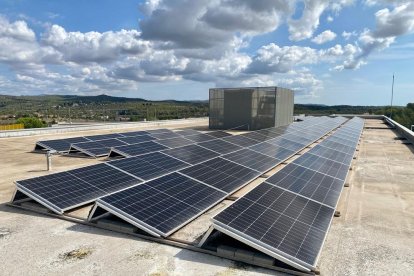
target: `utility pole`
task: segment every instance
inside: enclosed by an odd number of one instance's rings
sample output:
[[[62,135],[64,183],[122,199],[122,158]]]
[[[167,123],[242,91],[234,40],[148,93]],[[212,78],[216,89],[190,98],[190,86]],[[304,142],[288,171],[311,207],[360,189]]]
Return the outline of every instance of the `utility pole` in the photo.
[[[391,108],[390,119],[392,119],[393,107],[393,99],[394,85],[394,81],[395,77],[394,76],[394,72],[393,74],[392,84],[392,88],[391,103]]]

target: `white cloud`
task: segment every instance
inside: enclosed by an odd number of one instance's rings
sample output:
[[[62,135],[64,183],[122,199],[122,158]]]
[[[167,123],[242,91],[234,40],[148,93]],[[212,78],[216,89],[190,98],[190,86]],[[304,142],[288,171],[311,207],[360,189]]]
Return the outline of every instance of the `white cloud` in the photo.
[[[393,37],[402,35],[414,32],[414,3],[412,2],[410,3],[406,3],[396,7],[391,12],[388,8],[380,10],[375,14],[376,18],[376,29],[374,33],[374,37]]]
[[[350,32],[343,31],[342,36],[345,40],[349,40],[349,39],[358,35],[356,31]]]
[[[333,32],[330,30],[326,30],[318,35],[312,39],[312,43],[313,42],[317,44],[323,44],[327,42],[331,41],[335,39],[337,35]]]
[[[334,21],[334,18],[332,16],[328,16],[326,19],[328,23],[329,22],[330,23]]]

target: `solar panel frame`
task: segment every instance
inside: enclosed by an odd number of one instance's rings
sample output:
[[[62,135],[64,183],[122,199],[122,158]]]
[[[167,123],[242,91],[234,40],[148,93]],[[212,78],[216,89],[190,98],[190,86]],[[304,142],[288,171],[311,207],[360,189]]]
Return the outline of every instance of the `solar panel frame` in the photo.
[[[119,138],[124,137],[124,136],[118,133],[109,133],[111,134],[106,134],[94,135],[84,136],[84,138],[86,138],[92,141],[97,141],[111,139],[115,138]]]
[[[86,142],[91,141],[86,138],[82,137],[74,137],[72,138],[58,139],[48,140],[38,141],[36,142],[36,146],[38,145],[46,149],[50,150],[54,150],[58,152],[68,152],[70,149],[72,143],[82,142]]]
[[[176,148],[188,145],[194,144],[194,142],[190,140],[185,138],[184,136],[179,136],[181,137],[176,137],[168,139],[157,140],[156,143],[160,144],[169,148]]]
[[[216,138],[222,138],[226,137],[233,136],[233,135],[224,131],[208,131],[210,132],[206,132],[204,133],[210,136],[212,136]]]
[[[136,144],[134,144],[111,148],[111,150],[121,155],[126,157],[131,156],[138,156],[144,154],[148,154],[146,153],[161,151],[169,148],[153,141],[147,141],[149,142],[144,142]]]
[[[211,136],[207,134],[202,133],[198,133],[200,134],[186,136],[185,138],[190,140],[194,142],[195,143],[197,143],[209,141],[217,139],[216,137]]]
[[[227,194],[231,194],[240,189],[258,177],[261,173],[253,170],[246,167],[219,157],[215,158],[193,166],[180,170],[179,173],[221,190]]]
[[[198,143],[197,144],[197,145],[221,154],[225,154],[237,151],[243,148],[235,144],[228,142],[225,141],[221,139],[217,139],[219,140],[214,140]]]
[[[56,213],[61,214],[68,210],[91,203],[97,198],[126,188],[141,183],[142,181],[132,176],[114,168],[104,163],[101,163],[67,171],[50,174],[28,179],[15,181],[17,189],[51,210]],[[116,180],[117,181],[115,186],[107,187],[103,186]],[[103,171],[108,174],[103,178],[100,177]],[[58,183],[54,184],[58,179],[65,180]],[[63,193],[59,193],[56,191],[67,191]],[[57,188],[51,188],[58,184]],[[69,187],[67,184],[74,183]],[[85,194],[86,189],[90,192]],[[118,188],[114,189],[116,184]],[[69,197],[74,194],[74,197]],[[62,198],[59,202],[56,201]],[[102,179],[106,179],[104,182]],[[74,202],[71,204],[68,202]]]
[[[248,147],[256,144],[259,143],[258,141],[245,137],[238,135],[232,135],[234,136],[222,138],[222,140],[235,144],[242,147]]]
[[[127,144],[135,144],[148,141],[156,140],[156,138],[150,135],[140,135],[138,136],[130,136],[126,137],[118,138],[117,139]]]
[[[129,157],[124,159],[110,161],[105,163],[120,170],[144,181],[150,181],[154,179],[191,166],[189,164],[181,161],[177,159],[164,154],[160,152],[155,152],[147,154],[138,156]]]
[[[195,144],[192,145],[190,145],[178,148],[172,149],[163,150],[162,152],[170,156],[192,165],[194,165],[214,158],[221,155],[215,152],[199,146]]]
[[[167,237],[224,199],[228,194],[198,181],[187,177],[181,174],[175,172],[170,174],[106,197],[97,200],[96,206],[103,208],[109,212],[124,219],[130,223],[147,232],[155,236]],[[134,204],[139,211],[134,213],[128,211],[128,205],[121,206],[122,203],[133,198],[137,193],[145,193],[149,190],[150,192],[143,196],[139,196],[140,201],[134,201]],[[169,207],[163,210],[167,210],[175,207],[177,211],[167,217],[163,214],[162,205],[165,201]],[[149,208],[156,208],[158,212],[149,212],[149,214],[154,214],[144,221],[145,213]],[[168,228],[165,224],[173,218],[177,218],[178,222]],[[147,200],[151,200],[154,196],[159,196],[152,206]],[[160,217],[154,220],[157,224],[148,222],[152,219],[157,216]],[[171,185],[174,187],[167,189],[161,187],[167,185]],[[173,204],[178,202],[181,206],[174,205]],[[92,220],[93,213],[88,217]],[[159,221],[163,216],[165,217],[163,221]],[[194,209],[190,215],[190,208]],[[199,202],[202,205],[195,207]],[[160,227],[163,223],[166,226]],[[142,208],[138,207],[142,204]],[[139,218],[137,214],[141,214]],[[189,195],[187,198],[186,193]]]
[[[328,232],[334,213],[334,209],[305,198],[267,183],[262,183],[247,194],[237,200],[231,205],[212,219],[215,228],[224,233],[284,262],[292,266],[301,270],[309,271],[316,268],[316,264]],[[316,254],[313,254],[311,261],[296,258],[300,252],[304,252],[305,248],[302,248],[310,230],[319,232],[319,238],[310,236],[309,239],[317,240],[318,244],[313,245],[318,247]],[[302,225],[307,226],[307,232],[302,234],[303,239],[299,248],[296,252],[295,256],[290,255],[278,248],[283,246],[285,250],[293,238],[299,239],[298,234]],[[276,248],[269,243],[277,241],[275,233],[279,233],[280,242]],[[246,219],[240,215],[251,217],[252,224],[246,227]],[[256,223],[266,223],[270,225],[251,228]],[[244,224],[239,227],[236,220],[242,220]],[[266,230],[261,239],[255,238],[265,231],[262,229]],[[277,219],[265,219],[269,216],[277,216]],[[285,223],[276,223],[282,218]],[[305,208],[308,204],[314,208]],[[273,193],[279,194],[275,199]],[[319,208],[316,214],[312,211]],[[323,228],[319,225],[323,222]],[[295,205],[290,205],[296,201]],[[285,206],[282,211],[281,206]],[[286,203],[277,203],[281,201]],[[302,212],[306,210],[306,214]],[[270,233],[270,229],[274,229]],[[229,223],[230,218],[233,218]],[[267,190],[264,192],[260,190]],[[271,235],[273,238],[269,239]]]
[[[273,168],[282,161],[257,152],[246,148],[221,156],[223,158],[236,163],[257,171],[262,173],[268,171]]]

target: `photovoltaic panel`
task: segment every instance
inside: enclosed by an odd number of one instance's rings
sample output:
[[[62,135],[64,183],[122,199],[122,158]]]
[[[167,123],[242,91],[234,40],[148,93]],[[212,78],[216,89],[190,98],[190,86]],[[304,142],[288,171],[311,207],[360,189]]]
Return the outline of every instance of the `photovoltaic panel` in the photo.
[[[159,152],[155,152],[149,154],[117,160],[108,162],[107,164],[133,175],[143,180],[150,180],[160,176],[165,175],[178,170],[190,166],[188,164]]]
[[[118,146],[127,145],[126,143],[121,141],[117,139],[104,139],[106,140],[92,141],[88,142],[76,143],[72,144],[72,146],[76,146],[76,148],[81,149],[88,149],[106,147],[114,147]]]
[[[151,134],[166,133],[172,133],[173,131],[169,129],[154,129],[150,130],[147,130],[145,131]]]
[[[219,226],[220,230],[244,242],[270,254],[274,257],[280,259],[299,269],[314,269],[332,218],[334,213],[334,209],[297,195],[267,183],[263,183],[254,189],[213,218],[214,226]]]
[[[305,154],[297,159],[293,161],[293,163],[313,170],[342,180],[345,180],[349,169],[349,165],[347,165],[324,158],[323,157],[310,154]]]
[[[199,143],[197,145],[208,149],[218,153],[221,154],[225,154],[230,153],[241,149],[243,148],[239,146],[225,141],[220,139],[221,140],[213,140],[205,142]]]
[[[126,137],[131,137],[138,136],[147,135],[150,133],[146,131],[132,131],[130,132],[125,132],[119,133],[122,135]]]
[[[169,148],[175,148],[184,146],[194,144],[194,142],[185,138],[186,137],[177,137],[173,138],[160,140],[157,140],[156,142]]]
[[[353,155],[348,154],[340,152],[336,150],[321,146],[322,145],[317,145],[307,152],[307,154],[312,154],[314,155],[323,157],[337,162],[348,165],[351,164],[352,158],[353,160]]]
[[[227,194],[178,173],[173,173],[162,177],[108,196],[98,200],[97,205],[116,215],[126,218],[134,225],[148,232],[153,235],[166,237],[225,198]]]
[[[184,169],[179,172],[221,190],[227,193],[231,193],[239,189],[260,175],[260,173],[230,161],[218,157],[191,167]]]
[[[262,154],[248,149],[243,149],[238,151],[221,156],[226,159],[242,165],[262,173],[267,171],[271,169],[282,161]]]
[[[355,147],[351,146],[349,146],[336,142],[328,138],[327,139],[322,142],[324,143],[320,143],[321,146],[333,149],[337,151],[351,155],[353,155],[355,151]]]
[[[123,135],[116,133],[113,133],[109,134],[95,135],[87,136],[83,136],[86,138],[93,141],[106,140],[106,139],[119,138],[124,137]]]
[[[217,153],[202,147],[195,145],[187,145],[189,146],[179,147],[181,148],[170,149],[162,151],[164,153],[192,165],[200,163],[218,156],[219,154]]]
[[[202,142],[210,141],[216,139],[215,137],[205,134],[200,133],[200,134],[186,136],[186,138],[192,141],[197,143]]]
[[[283,136],[281,136],[281,137],[269,140],[266,142],[275,146],[287,149],[295,152],[300,150],[304,148],[305,146],[304,144],[298,143],[294,141],[287,139],[283,138]]]
[[[277,159],[282,161],[295,154],[297,152],[287,149],[283,148],[264,142],[259,144],[258,144],[251,147],[249,149]]]
[[[89,203],[100,197],[141,182],[141,181],[132,176],[122,172],[105,164],[99,164],[72,170],[33,178],[16,182],[17,188],[41,203],[45,205],[57,213],[63,213],[65,210]]]
[[[230,136],[231,136],[233,135],[223,131],[210,131],[205,133],[208,134],[210,136],[217,138],[222,138]]]
[[[200,132],[196,130],[190,129],[186,129],[184,130],[179,130],[174,133],[181,135],[182,136],[194,135],[199,134],[200,134]]]
[[[58,139],[50,140],[39,141],[36,143],[36,147],[40,146],[41,147],[48,150],[54,150],[58,152],[68,152],[72,143],[77,143],[91,141],[83,137],[75,137],[73,138]]]
[[[233,135],[233,136],[222,138],[224,141],[232,143],[242,147],[248,147],[256,144],[259,143],[258,141],[245,137],[238,135]]]
[[[297,165],[291,163],[275,174],[266,180],[266,182],[300,195],[314,200],[320,203],[326,204],[330,207],[335,208],[341,193],[344,181]]]
[[[118,138],[117,139],[127,144],[135,144],[143,142],[155,140],[156,138],[153,137],[149,135],[142,135],[138,136],[132,136],[128,137]]]
[[[271,139],[271,137],[267,136],[255,131],[251,132],[250,132],[242,134],[240,136],[249,138],[258,142],[262,142]]]
[[[110,147],[103,147],[99,148],[94,148],[81,151],[90,156],[96,157],[99,157],[103,156],[108,155],[111,149]]]
[[[182,136],[174,132],[168,132],[164,133],[155,133],[151,134],[151,136],[157,139],[168,139],[173,138],[182,137]]]
[[[136,156],[152,152],[168,149],[167,147],[160,144],[156,143],[154,141],[150,141],[146,142],[123,146],[112,148],[112,151],[119,153],[120,155],[127,156]]]

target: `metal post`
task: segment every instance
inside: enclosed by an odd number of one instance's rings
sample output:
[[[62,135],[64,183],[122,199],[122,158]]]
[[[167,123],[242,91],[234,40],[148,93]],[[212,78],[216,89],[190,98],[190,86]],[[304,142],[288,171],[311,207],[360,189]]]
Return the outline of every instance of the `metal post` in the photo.
[[[52,159],[51,161],[52,153],[51,155],[50,151],[47,151],[46,155],[47,163],[47,171],[51,171],[52,169]]]
[[[392,119],[393,107],[393,99],[394,83],[394,75],[393,73],[392,88],[391,102],[391,106],[390,119]]]

